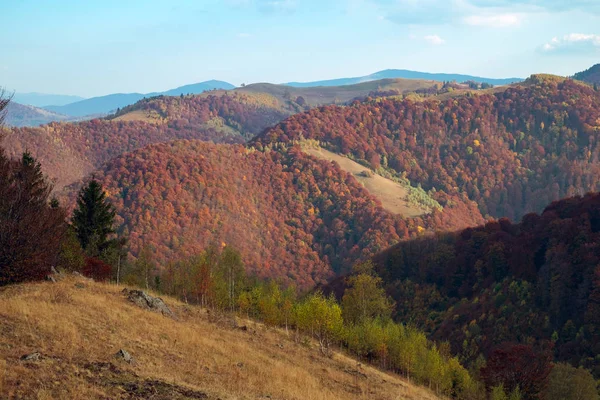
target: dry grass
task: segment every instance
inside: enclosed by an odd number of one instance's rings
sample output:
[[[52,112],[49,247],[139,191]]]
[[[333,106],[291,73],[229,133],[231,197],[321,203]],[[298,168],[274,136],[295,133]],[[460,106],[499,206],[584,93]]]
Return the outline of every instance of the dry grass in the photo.
[[[173,320],[156,313],[138,308],[127,301],[117,286],[77,280],[73,277],[54,283],[36,283],[5,288],[0,293],[0,398],[49,399],[106,399],[188,399],[192,398],[229,399],[436,399],[429,391],[411,385],[400,378],[357,363],[343,354],[336,354],[333,359],[322,358],[316,349],[293,342],[282,332],[247,321],[248,331],[235,328],[226,317],[225,323],[212,321],[205,310],[165,298],[179,319]],[[116,359],[113,355],[122,347],[134,356],[136,363],[131,365]],[[38,351],[43,355],[42,361],[20,361],[20,356]]]
[[[137,110],[130,112],[113,119],[113,121],[139,121],[154,124],[162,124],[166,122],[166,118],[162,118],[157,112],[152,110],[148,111],[144,110]]]
[[[401,215],[405,217],[414,217],[426,214],[428,210],[416,207],[412,205],[406,200],[408,193],[407,189],[401,185],[391,180],[374,173],[367,168],[350,159],[321,148],[306,147],[304,151],[318,158],[336,162],[343,170],[353,175],[368,190],[370,194],[380,200],[383,208],[393,213]],[[371,171],[366,175],[364,171]]]

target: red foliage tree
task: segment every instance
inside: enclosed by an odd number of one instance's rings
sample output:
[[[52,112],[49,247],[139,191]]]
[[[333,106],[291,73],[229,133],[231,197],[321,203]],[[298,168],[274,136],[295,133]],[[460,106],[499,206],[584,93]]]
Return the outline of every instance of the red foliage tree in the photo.
[[[101,260],[94,258],[87,258],[84,266],[82,270],[83,275],[87,277],[92,278],[97,281],[106,281],[110,279],[112,275],[112,267]]]
[[[544,352],[535,352],[531,346],[518,344],[504,344],[492,352],[487,361],[486,366],[481,369],[481,375],[488,389],[498,385],[502,384],[507,392],[511,392],[518,387],[523,395],[524,399],[537,399],[547,383],[547,378],[552,368],[550,353]]]

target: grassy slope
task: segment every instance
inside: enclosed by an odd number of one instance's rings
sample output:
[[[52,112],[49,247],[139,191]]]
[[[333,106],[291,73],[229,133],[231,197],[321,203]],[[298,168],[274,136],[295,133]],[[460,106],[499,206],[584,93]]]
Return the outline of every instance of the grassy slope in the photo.
[[[138,308],[127,301],[117,286],[97,283],[74,277],[68,277],[56,283],[40,283],[15,286],[0,290],[0,398],[71,399],[146,399],[187,399],[191,398],[226,399],[437,399],[424,389],[413,386],[397,376],[384,373],[337,353],[332,360],[319,356],[316,348],[295,343],[282,332],[247,321],[248,331],[233,328],[231,322],[217,321],[204,310],[194,306],[188,306],[170,298],[164,298],[179,319],[173,320],[156,313]],[[122,347],[134,356],[137,363],[130,365],[116,359],[113,355]],[[38,350],[45,357],[39,362],[19,361],[21,356]]]
[[[401,92],[410,91],[414,91],[418,89],[429,88],[435,85],[440,85],[439,82],[424,80],[400,79],[385,79],[352,85],[342,86],[297,88],[281,85],[277,85],[265,83],[260,83],[249,85],[243,88],[234,89],[236,91],[250,93],[267,93],[282,100],[287,92],[293,100],[300,95],[311,106],[347,102],[357,97],[362,97],[367,96],[370,92],[380,90],[397,90]]]
[[[345,171],[351,174],[362,184],[369,193],[380,200],[383,208],[390,212],[406,217],[414,217],[426,214],[429,211],[410,205],[406,199],[408,193],[407,189],[399,184],[391,180],[376,174],[371,170],[348,158],[334,153],[322,148],[305,148],[304,151],[318,158],[335,162]],[[363,171],[370,171],[372,176],[364,176]]]

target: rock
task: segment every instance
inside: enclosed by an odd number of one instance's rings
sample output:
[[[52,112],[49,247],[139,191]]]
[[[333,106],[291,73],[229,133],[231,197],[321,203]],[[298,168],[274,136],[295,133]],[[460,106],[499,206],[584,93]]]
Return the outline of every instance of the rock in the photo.
[[[129,290],[125,288],[122,293],[127,296],[128,300],[132,302],[142,308],[149,309],[153,311],[159,312],[164,315],[173,318],[175,317],[171,310],[167,306],[161,298],[155,297],[149,295],[143,291],[139,290]]]
[[[135,362],[134,358],[132,357],[130,353],[123,349],[120,349],[115,355],[115,357],[124,361],[130,364],[134,364]]]
[[[238,364],[237,362],[237,366],[238,368],[242,368],[244,367],[244,363],[240,362]]]
[[[75,283],[74,287],[78,289],[83,289],[87,286],[83,283],[77,282],[79,283]]]
[[[28,361],[35,362],[39,361],[43,358],[41,354],[42,353],[36,352],[30,354],[24,355],[20,358],[23,361]]]

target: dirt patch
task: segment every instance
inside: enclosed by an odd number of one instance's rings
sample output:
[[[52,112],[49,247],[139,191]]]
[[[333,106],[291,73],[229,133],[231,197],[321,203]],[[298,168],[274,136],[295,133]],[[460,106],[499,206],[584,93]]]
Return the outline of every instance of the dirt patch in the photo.
[[[105,362],[87,363],[83,366],[85,370],[91,372],[86,378],[94,384],[118,389],[123,395],[119,398],[133,400],[139,399],[166,400],[210,399],[209,395],[205,393],[162,381],[153,379],[144,379],[132,372],[123,370],[111,363]]]

